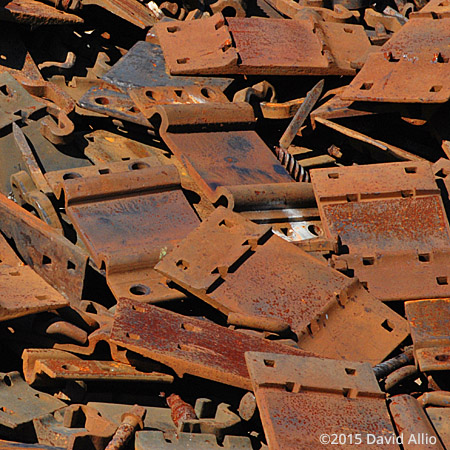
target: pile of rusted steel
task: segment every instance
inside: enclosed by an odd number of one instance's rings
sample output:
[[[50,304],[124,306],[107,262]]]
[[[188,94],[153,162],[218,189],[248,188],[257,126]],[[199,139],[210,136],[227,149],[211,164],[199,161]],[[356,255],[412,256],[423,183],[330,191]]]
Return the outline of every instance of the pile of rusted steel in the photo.
[[[450,0],[329,0],[178,0],[161,2],[133,0],[7,0],[0,2],[0,331],[2,355],[0,372],[0,449],[73,450],[166,450],[191,449],[279,450],[328,448],[450,449],[450,175]]]

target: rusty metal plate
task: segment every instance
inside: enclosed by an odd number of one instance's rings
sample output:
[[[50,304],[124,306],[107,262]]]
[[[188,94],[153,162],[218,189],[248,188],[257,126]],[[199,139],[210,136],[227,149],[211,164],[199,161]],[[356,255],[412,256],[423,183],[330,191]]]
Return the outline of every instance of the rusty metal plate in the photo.
[[[448,324],[448,320],[450,312],[450,299],[437,299],[435,300],[430,300],[410,301],[405,303],[405,310],[407,318],[410,324],[411,335],[414,345],[414,354],[421,371],[425,372],[431,370],[450,370],[450,334]]]
[[[173,295],[171,290],[160,281],[161,277],[153,271],[153,267],[178,241],[184,237],[199,224],[199,220],[187,201],[181,189],[180,180],[177,169],[172,165],[152,168],[144,159],[129,162],[126,171],[114,173],[110,170],[100,171],[99,175],[85,177],[74,175],[65,179],[62,185],[65,194],[66,210],[79,236],[85,244],[97,267],[106,266],[107,280],[115,296],[131,295],[142,301],[159,301]],[[110,167],[119,164],[121,168],[123,163],[112,163]]]
[[[254,224],[235,213],[223,208],[219,208],[184,240],[154,268],[185,289],[201,298],[225,314],[238,313],[258,321],[267,320],[290,327],[297,335],[300,347],[322,356],[379,362],[407,336],[408,330],[404,320],[365,291],[358,282],[347,278],[297,247],[270,233],[267,226]]]
[[[111,342],[169,366],[180,376],[186,373],[246,389],[252,389],[244,357],[246,351],[268,350],[284,354],[299,355],[311,354],[296,348],[240,333],[203,320],[195,319],[165,310],[152,305],[141,304],[125,299],[120,298],[111,334]]]
[[[76,303],[81,299],[88,256],[78,247],[73,244],[56,230],[10,200],[0,194],[0,228],[5,235],[14,241],[18,252],[27,264],[60,293],[65,297]]]
[[[218,196],[216,189],[222,186],[295,182],[255,131],[249,130],[224,132],[218,131],[195,133],[163,133],[164,140],[177,158],[181,160],[191,176],[211,201],[216,201]]]
[[[450,38],[450,18],[436,19],[421,17],[409,21],[376,53],[371,54],[363,68],[341,95],[344,100],[416,103],[444,103],[450,98],[450,80],[449,61],[450,53],[447,43]]]
[[[5,433],[8,429],[13,430],[29,423],[35,418],[55,411],[66,406],[65,403],[48,394],[37,391],[30,387],[20,376],[19,372],[11,372],[7,374],[4,373],[0,374],[0,401],[3,406],[0,412],[0,429]]]
[[[327,45],[327,37],[335,37],[336,30],[329,26],[324,33],[313,20],[290,20],[259,18],[229,18],[225,19],[220,13],[209,18],[193,21],[165,23],[159,23],[155,27],[167,64],[171,74],[239,74],[289,75],[354,74],[346,57],[353,57],[355,53],[364,54],[368,40],[366,36],[361,41],[361,32],[357,34],[349,32],[346,40],[358,45],[346,45],[341,41],[337,48],[341,56],[335,61]],[[342,67],[338,62],[344,62]]]
[[[39,444],[25,444],[17,442],[8,441],[0,440],[0,450],[66,450],[62,447],[58,447],[50,446]]]
[[[151,407],[145,407],[147,412],[144,418],[144,428],[162,431],[168,435],[176,432],[176,427],[171,417],[171,408]],[[93,408],[99,412],[103,418],[118,425],[120,424],[122,415],[129,410],[129,405],[123,404],[95,402],[88,402],[87,406]]]
[[[151,372],[142,372],[129,365],[112,361],[83,360],[72,354],[58,350],[50,349],[26,349],[22,355],[23,363],[23,370],[25,379],[30,385],[35,384],[43,384],[50,379],[67,380],[76,380],[141,381],[165,383],[171,383],[173,380],[173,376],[161,373]]]
[[[100,449],[106,446],[117,429],[117,425],[103,418],[96,409],[85,405],[73,404],[63,409],[56,411],[52,414],[48,414],[33,420],[34,429],[38,440],[41,444],[60,446],[70,450],[87,448],[92,449]]]
[[[430,0],[425,6],[418,11],[410,13],[410,18],[421,17],[427,17],[435,19],[447,18],[450,17],[450,4],[448,0]]]
[[[183,450],[187,449],[198,450],[213,450],[217,449],[236,450],[250,450],[253,448],[249,438],[241,436],[226,436],[220,446],[215,435],[204,434],[179,433],[172,440],[168,439],[162,432],[156,431],[140,431],[136,433],[135,450]]]
[[[429,407],[425,409],[428,416],[431,421],[434,428],[438,434],[445,448],[450,448],[450,429],[449,425],[450,421],[450,409],[448,408]]]
[[[371,368],[370,364],[347,361],[338,361],[309,357],[286,356],[276,354],[247,352],[246,358],[268,444],[271,450],[285,450],[329,448],[333,434],[360,436],[361,442],[357,445],[347,439],[338,447],[347,449],[356,448],[371,449],[374,445],[369,443],[369,435],[380,436],[384,439],[395,439],[395,434],[382,393]],[[399,449],[399,445],[391,444],[376,445],[379,449]],[[330,436],[330,443],[319,440],[324,434]]]
[[[418,401],[413,397],[409,395],[399,395],[391,397],[389,407],[390,412],[398,432],[401,437],[404,450],[414,450],[418,448],[425,450],[444,450],[445,447],[442,446],[437,435],[424,410]]]
[[[205,86],[216,86],[224,90],[234,81],[230,78],[208,77],[195,77],[171,76],[166,69],[166,65],[161,47],[159,45],[148,42],[138,41],[101,79],[122,88],[166,86],[177,87],[192,85]]]
[[[434,180],[430,164],[425,162],[404,162],[387,164],[312,170],[311,177],[326,237],[339,240],[344,254],[334,258],[335,267],[357,276],[376,297],[385,301],[450,296],[450,289],[447,280],[450,275],[447,262],[450,255],[450,230],[440,193]],[[401,266],[408,269],[398,270]]]
[[[8,73],[0,73],[0,130],[13,122],[18,122],[44,110],[46,106],[45,103],[38,101],[32,96]]]
[[[44,4],[38,1],[30,0],[10,0],[0,6],[0,20],[9,21],[34,25],[74,24],[83,22],[83,19],[75,15],[64,12],[50,6]]]
[[[67,306],[68,302],[62,295],[47,283],[28,266],[8,266],[3,263],[0,267],[0,321],[7,320],[44,311],[53,310]]]
[[[81,0],[79,4],[82,4],[82,6],[95,5],[100,7],[140,28],[145,29],[155,24],[156,18],[151,9],[144,5],[134,0]]]
[[[184,74],[233,73],[237,66],[238,56],[236,49],[232,47],[232,40],[224,19],[221,14],[216,14],[210,18],[184,22],[158,23],[154,27],[161,45],[167,66],[171,74]],[[185,46],[186,42],[195,43],[188,50]]]
[[[382,102],[409,103],[445,103],[450,97],[450,74],[448,62],[438,62],[434,53],[425,53],[421,52],[408,57],[394,57],[389,53],[375,53],[370,55],[363,68],[348,87],[343,92],[342,96],[343,100]]]
[[[162,165],[163,158],[158,157],[163,151],[156,152],[155,148],[129,138],[104,130],[96,130],[91,133],[85,134],[82,140],[88,144],[84,149],[84,154],[88,157],[91,162],[97,166],[102,166],[98,170],[109,168],[106,164],[113,162],[128,161],[143,158],[149,158],[145,161],[151,166],[155,166]]]

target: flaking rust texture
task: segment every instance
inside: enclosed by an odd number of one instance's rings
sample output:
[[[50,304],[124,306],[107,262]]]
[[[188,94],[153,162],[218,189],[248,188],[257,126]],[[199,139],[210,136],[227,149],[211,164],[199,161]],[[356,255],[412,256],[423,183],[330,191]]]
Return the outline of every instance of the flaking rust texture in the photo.
[[[315,450],[321,448],[431,450],[450,448],[450,130],[450,8],[448,0],[379,0],[375,5],[365,0],[208,0],[6,0],[0,8],[0,449],[47,450]]]

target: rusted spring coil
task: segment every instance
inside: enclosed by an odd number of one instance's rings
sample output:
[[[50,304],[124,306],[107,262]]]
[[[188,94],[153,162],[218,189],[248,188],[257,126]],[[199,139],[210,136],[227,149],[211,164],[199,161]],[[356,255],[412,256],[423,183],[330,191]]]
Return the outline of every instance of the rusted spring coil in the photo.
[[[289,152],[277,147],[276,152],[277,157],[280,162],[294,179],[295,181],[306,182],[310,182],[309,174],[296,160]]]

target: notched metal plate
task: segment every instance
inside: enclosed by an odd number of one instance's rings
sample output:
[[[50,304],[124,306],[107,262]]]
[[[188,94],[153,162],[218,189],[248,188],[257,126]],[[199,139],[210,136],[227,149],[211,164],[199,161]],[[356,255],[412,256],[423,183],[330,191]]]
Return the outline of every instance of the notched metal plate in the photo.
[[[244,357],[245,351],[252,351],[267,350],[286,354],[301,355],[309,354],[296,348],[237,332],[204,320],[195,319],[177,314],[152,305],[141,304],[125,299],[120,298],[111,334],[111,339],[114,343],[169,366],[180,376],[185,373],[246,389],[252,389]]]
[[[448,325],[448,319],[450,315],[450,299],[437,299],[435,300],[430,300],[410,301],[405,303],[405,310],[407,318],[410,324],[411,335],[414,345],[414,354],[421,371],[425,372],[432,370],[450,370],[450,331]]]
[[[383,394],[379,387],[370,364],[347,361],[338,361],[315,358],[248,352],[246,358],[269,448],[273,450],[291,450],[327,448],[330,444],[323,444],[320,439],[324,433],[329,436],[343,433],[362,436],[359,448],[370,449],[373,445],[368,443],[367,435],[374,435],[394,442],[395,434],[387,409]],[[386,443],[378,448],[386,449],[398,449],[399,445]],[[347,441],[340,448],[351,449],[356,445]]]

